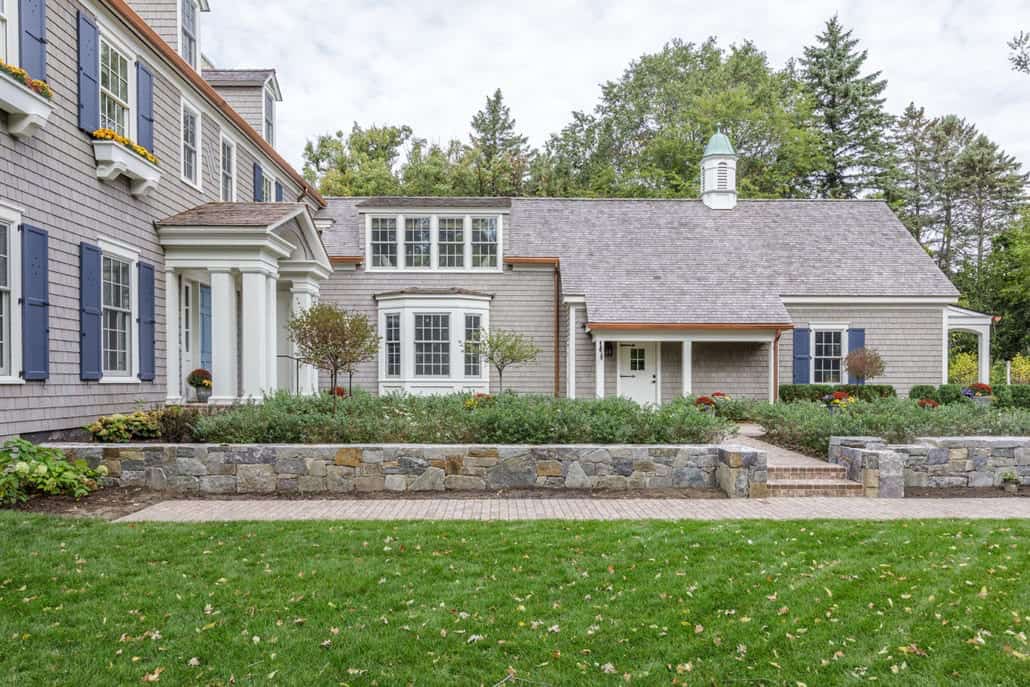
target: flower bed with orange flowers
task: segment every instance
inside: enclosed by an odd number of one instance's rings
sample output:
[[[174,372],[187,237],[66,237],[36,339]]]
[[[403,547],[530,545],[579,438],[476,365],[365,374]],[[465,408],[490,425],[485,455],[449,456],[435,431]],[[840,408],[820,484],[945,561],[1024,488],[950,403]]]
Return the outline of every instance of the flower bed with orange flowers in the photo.
[[[102,128],[92,132],[92,137],[96,140],[117,142],[152,164],[157,165],[159,162],[158,158],[145,148],[112,130],[107,128]]]
[[[23,84],[28,88],[39,95],[48,100],[52,100],[52,92],[49,86],[45,81],[32,78],[27,71],[19,67],[0,61],[0,70]]]

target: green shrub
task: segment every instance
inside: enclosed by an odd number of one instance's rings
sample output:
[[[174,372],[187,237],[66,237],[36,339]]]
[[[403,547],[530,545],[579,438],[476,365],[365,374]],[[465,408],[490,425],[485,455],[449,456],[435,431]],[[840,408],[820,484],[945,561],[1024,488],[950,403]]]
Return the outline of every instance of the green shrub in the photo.
[[[965,387],[960,384],[945,384],[938,387],[938,396],[937,400],[942,404],[950,404],[968,401],[962,392]]]
[[[158,436],[164,441],[175,443],[188,443],[194,441],[194,428],[199,415],[196,409],[179,406],[169,406],[155,413],[158,426]]]
[[[1011,408],[1030,409],[1030,385],[1021,384],[1019,385],[1000,385],[993,387],[994,395],[995,399],[994,404],[999,408]]]
[[[23,440],[9,440],[0,451],[0,503],[10,504],[25,501],[34,494],[74,496],[77,500],[98,488],[97,480],[108,473],[103,466],[94,471],[83,461],[67,462],[60,450],[35,445]]]
[[[962,352],[955,355],[949,360],[949,383],[965,387],[977,382],[979,369],[977,356],[971,353]]]
[[[914,385],[909,392],[909,398],[915,400],[930,399],[940,403],[938,388],[933,385]]]
[[[755,408],[763,402],[752,399],[716,399],[716,414],[719,416],[731,421],[738,422],[749,421],[754,419]]]
[[[156,439],[160,433],[160,426],[157,413],[151,412],[137,411],[127,415],[118,414],[102,417],[86,427],[96,441],[104,443],[123,443],[133,441]]]
[[[789,403],[800,401],[820,401],[825,396],[831,394],[835,391],[845,391],[859,400],[871,401],[881,398],[887,398],[896,396],[896,391],[892,385],[875,384],[863,385],[852,385],[848,384],[836,385],[815,384],[799,385],[780,385],[780,400]]]
[[[419,397],[399,395],[376,397],[357,391],[353,396],[339,400],[335,414],[329,397],[304,398],[281,394],[268,398],[262,405],[240,406],[216,415],[198,417],[195,428],[196,440],[215,443],[436,443],[564,444],[581,443],[706,443],[718,441],[733,430],[733,424],[727,419],[697,410],[689,399],[677,399],[658,408],[642,407],[626,399],[575,400],[504,393],[485,401],[469,395]]]

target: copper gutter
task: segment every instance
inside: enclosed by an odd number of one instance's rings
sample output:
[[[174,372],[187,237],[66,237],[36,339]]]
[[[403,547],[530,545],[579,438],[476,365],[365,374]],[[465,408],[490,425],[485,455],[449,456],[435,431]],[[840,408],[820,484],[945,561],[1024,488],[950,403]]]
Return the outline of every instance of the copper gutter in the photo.
[[[329,259],[331,264],[361,264],[365,259],[361,256],[330,256]]]
[[[592,322],[587,324],[590,329],[607,330],[690,330],[744,330],[767,329],[785,330],[793,329],[794,325],[789,323],[761,323],[757,324],[749,323],[734,324],[728,323],[698,323],[694,324],[682,323],[618,323]]]

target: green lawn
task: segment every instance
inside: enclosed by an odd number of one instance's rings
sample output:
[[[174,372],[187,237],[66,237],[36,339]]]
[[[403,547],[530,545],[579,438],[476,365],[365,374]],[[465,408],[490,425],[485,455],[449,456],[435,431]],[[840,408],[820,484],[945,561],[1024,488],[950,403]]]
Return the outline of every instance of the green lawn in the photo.
[[[511,666],[522,679],[554,685],[832,685],[871,682],[904,685],[1026,685],[1030,679],[1030,580],[1030,522],[917,521],[900,523],[818,522],[624,523],[286,523],[129,526],[0,512],[0,685],[133,685],[156,675],[160,685],[494,685]]]

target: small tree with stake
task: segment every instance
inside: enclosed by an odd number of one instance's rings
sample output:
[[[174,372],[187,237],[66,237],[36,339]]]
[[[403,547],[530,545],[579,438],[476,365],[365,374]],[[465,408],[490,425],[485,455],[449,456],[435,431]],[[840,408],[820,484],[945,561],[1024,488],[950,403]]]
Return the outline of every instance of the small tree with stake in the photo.
[[[504,372],[508,367],[533,361],[539,353],[539,349],[530,339],[519,333],[505,330],[499,329],[492,331],[481,330],[476,338],[465,342],[465,350],[474,353],[478,354],[497,370],[498,376],[498,389],[503,393],[503,378]]]
[[[864,384],[867,380],[882,376],[885,371],[885,365],[880,355],[875,349],[867,348],[860,348],[850,352],[846,359],[846,368],[850,375],[856,378],[860,384]]]
[[[330,389],[336,389],[339,372],[348,373],[348,394],[352,393],[352,380],[355,365],[374,359],[379,347],[379,337],[365,315],[349,313],[331,304],[317,304],[291,319],[288,324],[289,338],[296,344],[300,361],[330,372]],[[337,395],[333,393],[334,413],[337,405]]]

